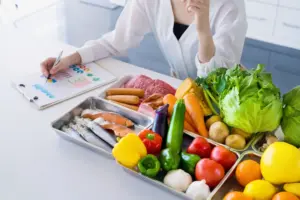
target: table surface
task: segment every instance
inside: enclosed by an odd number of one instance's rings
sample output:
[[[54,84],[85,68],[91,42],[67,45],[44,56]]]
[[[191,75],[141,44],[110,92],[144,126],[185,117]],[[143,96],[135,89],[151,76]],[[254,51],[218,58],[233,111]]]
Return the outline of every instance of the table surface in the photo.
[[[1,165],[0,170],[0,199],[11,200],[21,199],[26,200],[51,200],[55,199],[72,200],[78,200],[87,199],[91,200],[108,199],[167,199],[171,198],[175,200],[178,198],[170,194],[127,174],[113,161],[84,148],[60,138],[50,127],[50,123],[69,110],[81,101],[90,96],[94,96],[100,93],[101,88],[39,112],[15,90],[11,86],[10,81],[12,77],[32,73],[39,70],[39,64],[45,57],[57,55],[62,48],[66,54],[75,51],[74,47],[54,41],[41,41],[21,33],[17,33],[7,28],[0,31],[0,78],[1,100],[0,109],[2,113],[1,119],[0,148]],[[130,73],[141,73],[155,78],[159,78],[177,87],[180,81],[173,78],[111,59],[106,59],[97,63],[107,69],[117,76],[121,76]]]

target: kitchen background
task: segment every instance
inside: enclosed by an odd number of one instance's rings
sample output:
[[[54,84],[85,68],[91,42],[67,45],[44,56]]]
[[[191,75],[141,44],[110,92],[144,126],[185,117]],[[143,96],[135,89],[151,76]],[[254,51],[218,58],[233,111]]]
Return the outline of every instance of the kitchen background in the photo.
[[[46,40],[59,40],[78,47],[84,44],[85,41],[98,38],[105,33],[113,29],[117,19],[121,12],[123,7],[115,5],[124,5],[126,0],[110,0],[116,3],[112,5],[109,0],[0,0],[0,28],[9,27]],[[248,32],[241,63],[249,68],[255,67],[259,63],[265,64],[268,71],[272,72],[274,81],[281,89],[283,93],[300,84],[300,0],[245,0],[248,19]],[[148,34],[143,41],[140,47],[129,51],[128,57],[118,58],[124,61],[165,74],[169,74],[169,68],[158,47],[152,34]]]

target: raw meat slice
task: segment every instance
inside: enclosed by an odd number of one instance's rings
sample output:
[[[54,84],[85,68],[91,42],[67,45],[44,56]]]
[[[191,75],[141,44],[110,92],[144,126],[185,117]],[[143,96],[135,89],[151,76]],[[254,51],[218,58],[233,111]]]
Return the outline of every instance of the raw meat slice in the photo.
[[[144,75],[139,75],[135,77],[130,80],[125,84],[125,88],[137,88],[141,89],[146,90],[147,87],[153,83],[151,82],[155,82],[151,78]]]

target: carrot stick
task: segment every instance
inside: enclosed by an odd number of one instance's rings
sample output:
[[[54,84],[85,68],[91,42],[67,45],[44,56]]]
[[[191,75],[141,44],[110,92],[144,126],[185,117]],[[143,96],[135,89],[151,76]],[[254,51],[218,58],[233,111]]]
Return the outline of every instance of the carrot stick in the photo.
[[[184,96],[184,100],[187,112],[189,113],[193,120],[193,121],[197,128],[197,131],[204,137],[208,137],[208,131],[207,131],[204,119],[204,113],[199,103],[199,101],[197,97],[194,93],[188,93],[188,94]]]
[[[171,94],[168,94],[164,96],[163,101],[164,104],[169,104],[168,111],[169,116],[172,116],[174,106],[177,100],[175,96]],[[185,119],[191,126],[196,128],[196,126],[195,126],[193,121],[191,117],[188,113],[189,112],[185,112]]]
[[[113,95],[105,97],[109,100],[111,100],[123,103],[136,105],[138,104],[140,100],[139,97],[132,95]]]

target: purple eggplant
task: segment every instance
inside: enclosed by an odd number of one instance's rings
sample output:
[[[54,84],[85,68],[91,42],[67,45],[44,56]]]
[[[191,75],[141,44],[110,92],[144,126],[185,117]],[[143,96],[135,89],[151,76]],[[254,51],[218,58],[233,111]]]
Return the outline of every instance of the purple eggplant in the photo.
[[[153,131],[158,134],[163,138],[163,140],[164,142],[168,132],[168,109],[169,105],[167,104],[163,106],[162,106],[156,110],[154,121],[153,125],[152,130]]]

